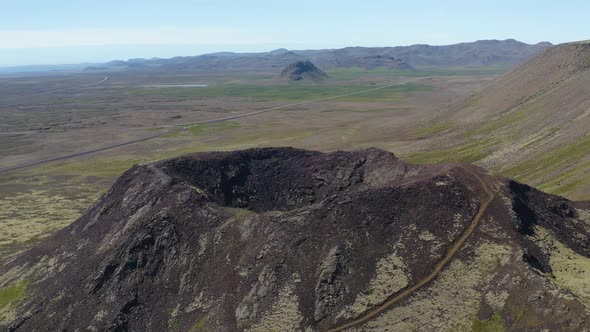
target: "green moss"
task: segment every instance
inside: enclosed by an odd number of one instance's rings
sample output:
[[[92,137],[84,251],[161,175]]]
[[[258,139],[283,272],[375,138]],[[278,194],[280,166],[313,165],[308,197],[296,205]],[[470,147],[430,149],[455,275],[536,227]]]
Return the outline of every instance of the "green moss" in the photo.
[[[566,165],[572,164],[580,160],[588,154],[590,153],[590,135],[577,142],[571,143],[551,152],[544,154],[542,158],[536,158],[520,164],[507,170],[502,172],[502,174],[525,182],[535,178],[539,178],[543,175],[555,170]]]
[[[516,316],[515,322],[519,322],[522,318],[524,315],[525,311],[525,307],[523,305],[522,307],[518,313],[517,318]]]
[[[474,95],[473,95],[468,99],[465,101],[464,102],[460,108],[462,109],[470,107],[475,107],[473,106],[479,105],[482,95],[479,93]]]
[[[147,128],[146,131],[149,132],[156,132],[162,130],[162,128],[158,127],[155,127],[151,128]]]
[[[42,166],[29,169],[23,172],[23,174],[32,174],[73,175],[90,176],[112,178],[119,176],[135,164],[146,161],[146,159],[132,158],[124,158],[112,159],[101,157],[78,160],[70,160],[56,163],[52,163]]]
[[[189,127],[188,130],[189,133],[194,136],[200,136],[208,126],[207,124],[197,124]]]
[[[475,319],[472,324],[472,332],[505,332],[505,326],[502,318],[499,312],[496,312],[492,318],[487,320],[482,321]]]
[[[266,85],[217,85],[204,88],[146,88],[133,90],[129,93],[135,96],[150,97],[198,98],[223,97],[233,97],[250,98],[260,101],[305,100],[311,100],[351,93],[368,89],[367,85],[340,85],[295,83],[297,84],[279,85],[268,86]],[[407,83],[356,95],[344,97],[340,100],[355,101],[364,101],[387,100],[397,99],[404,94],[414,92],[424,92],[431,91],[435,88],[429,85],[413,83]]]
[[[0,251],[9,250],[10,248],[17,249],[28,246],[39,240],[68,225],[81,215],[107,188],[99,184],[91,184],[77,183],[78,179],[69,178],[65,182],[68,187],[53,188],[54,183],[38,185],[47,190],[29,189],[12,191],[0,193]]]
[[[454,127],[454,124],[451,122],[439,122],[427,127],[420,128],[415,131],[416,139],[420,139],[429,137],[446,130]]]
[[[453,162],[472,163],[484,158],[487,154],[484,150],[498,143],[498,141],[491,139],[477,139],[479,140],[474,140],[467,144],[449,149],[442,150],[428,151],[413,153],[402,156],[402,158],[412,163],[425,164],[436,163]]]
[[[369,288],[367,292],[358,294],[352,304],[345,307],[340,315],[347,319],[351,318],[358,317],[371,308],[375,307],[387,300],[390,295],[396,293],[408,285],[410,280],[407,272],[407,267],[403,257],[399,257],[397,251],[380,258],[376,265],[375,274],[369,283]]]
[[[537,244],[546,252],[551,252],[549,263],[554,277],[552,281],[559,286],[568,290],[581,302],[588,307],[590,307],[590,259],[577,253],[559,241],[543,227],[537,226],[534,229]]]
[[[189,133],[194,136],[200,136],[207,133],[214,131],[228,130],[242,127],[238,121],[222,121],[224,122],[212,123],[208,123],[196,124],[189,127],[188,130]]]
[[[196,323],[193,327],[193,331],[197,331],[204,327],[203,326],[206,322],[207,318],[206,316],[197,321]]]
[[[173,309],[168,312],[170,316],[168,320],[168,326],[170,331],[175,330],[179,330],[179,323],[180,325],[179,318],[179,311],[180,306],[178,305]]]
[[[247,209],[235,208],[228,208],[228,212],[229,212],[233,215],[234,219],[238,222],[243,222],[247,217],[252,215],[256,213],[252,211]]]
[[[527,150],[527,149],[535,144],[539,143],[540,141],[549,139],[551,137],[563,129],[560,127],[555,127],[553,128],[548,128],[543,135],[539,135],[539,136],[522,147],[523,150]]]
[[[587,175],[590,168],[590,163],[584,163],[560,173],[560,175],[547,181],[542,182],[536,186],[542,190],[555,194],[565,196],[569,196],[576,193],[580,189],[590,185],[590,179]]]
[[[469,135],[486,135],[494,132],[505,127],[512,126],[521,122],[526,121],[527,117],[525,112],[517,112],[499,118],[488,122],[471,131],[466,134]]]
[[[25,294],[30,282],[25,280],[23,280],[18,283],[6,288],[0,290],[0,310],[6,307],[15,303],[23,298],[24,298]]]

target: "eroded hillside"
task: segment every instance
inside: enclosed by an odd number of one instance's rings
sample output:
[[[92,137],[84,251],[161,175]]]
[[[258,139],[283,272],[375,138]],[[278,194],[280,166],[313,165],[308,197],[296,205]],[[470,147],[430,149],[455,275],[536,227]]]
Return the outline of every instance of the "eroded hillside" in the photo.
[[[501,77],[489,86],[461,102],[442,111],[435,124],[441,128],[425,146],[427,151],[410,154],[409,160],[417,162],[463,161],[472,162],[502,174],[536,186],[543,190],[572,198],[585,199],[590,197],[590,82],[590,42],[580,42],[560,45],[546,50],[519,67]]]

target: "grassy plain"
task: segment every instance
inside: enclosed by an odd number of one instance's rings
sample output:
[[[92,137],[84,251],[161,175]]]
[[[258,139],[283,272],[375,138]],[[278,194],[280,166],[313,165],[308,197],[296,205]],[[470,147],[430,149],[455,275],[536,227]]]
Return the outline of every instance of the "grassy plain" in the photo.
[[[0,251],[23,247],[71,223],[104,192],[116,177],[133,165],[192,152],[211,150],[226,150],[265,146],[292,146],[322,150],[348,149],[376,145],[386,148],[391,141],[399,141],[412,131],[406,126],[422,128],[433,109],[434,103],[470,90],[470,82],[480,84],[486,79],[455,77],[453,86],[449,86],[449,80],[401,76],[394,72],[350,70],[345,73],[330,73],[331,78],[322,84],[285,82],[270,74],[211,75],[202,77],[174,76],[138,77],[115,73],[105,84],[82,89],[42,95],[36,93],[88,83],[101,77],[30,77],[0,81],[6,92],[0,99],[0,166],[5,167],[77,152],[143,137],[169,130],[160,126],[182,125],[187,129],[157,139],[91,155],[0,174]],[[247,118],[215,123],[184,125],[188,123],[246,113],[272,107],[335,96],[395,83],[400,84],[385,89],[318,103],[284,109]],[[153,87],[162,84],[208,84],[208,87]],[[418,135],[433,133],[439,128],[418,130]]]
[[[88,150],[165,132],[173,126],[184,127],[186,130],[143,142],[93,154],[0,174],[0,254],[22,249],[72,222],[108,189],[113,180],[133,165],[200,151],[237,149],[270,146],[289,146],[326,151],[355,149],[376,146],[393,152],[403,159],[420,163],[445,162],[479,162],[512,137],[503,135],[505,128],[527,123],[528,113],[517,114],[467,126],[448,116],[448,106],[469,97],[477,103],[477,93],[506,68],[419,68],[414,72],[376,70],[344,69],[328,71],[330,78],[323,83],[285,82],[272,73],[188,74],[131,75],[124,73],[112,73],[109,80],[101,85],[49,94],[38,93],[84,84],[101,79],[100,75],[0,79],[0,168]],[[550,167],[557,157],[564,165],[589,149],[584,141],[564,148],[567,158],[561,158],[562,152],[556,151],[542,159],[530,159],[530,165],[516,165],[491,168],[495,171],[529,181],[537,181],[538,169]],[[199,121],[242,114],[264,109],[334,96],[396,83],[389,88],[337,99],[286,108],[254,116],[217,123],[191,124]],[[570,168],[563,180],[545,179],[542,188],[576,197],[583,182],[584,169]],[[159,84],[207,84],[207,87],[153,87]]]

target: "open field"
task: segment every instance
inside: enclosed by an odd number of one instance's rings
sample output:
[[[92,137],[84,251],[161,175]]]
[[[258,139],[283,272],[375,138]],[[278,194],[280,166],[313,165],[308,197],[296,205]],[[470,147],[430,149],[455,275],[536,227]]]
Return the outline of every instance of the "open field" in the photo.
[[[127,77],[114,74],[102,85],[52,94],[36,95],[44,89],[53,90],[89,82],[98,77],[31,77],[2,81],[0,143],[0,164],[2,168],[73,153],[143,137],[165,131],[159,127],[243,114],[262,109],[349,93],[389,84],[401,84],[390,88],[353,96],[280,110],[225,122],[191,125],[185,131],[167,135],[157,139],[87,156],[0,174],[0,201],[1,247],[12,248],[44,236],[76,219],[110,184],[116,177],[134,164],[198,151],[235,149],[264,146],[293,146],[321,150],[352,149],[360,147],[378,146],[397,151],[411,151],[423,136],[432,132],[426,125],[439,105],[480,87],[489,80],[489,76],[403,77],[377,71],[369,73],[351,70],[343,77],[336,76],[323,84],[287,83],[270,75],[242,73],[236,76],[174,77]],[[207,87],[154,87],[155,84],[207,84]]]
[[[385,89],[333,100],[298,106],[225,122],[190,125],[185,130],[151,140],[90,155],[0,174],[0,251],[12,252],[72,222],[104,192],[113,180],[132,165],[193,152],[271,146],[289,146],[326,151],[341,149],[348,150],[375,146],[392,151],[403,159],[414,162],[478,162],[487,156],[488,149],[511,138],[497,136],[498,129],[515,125],[527,116],[518,114],[508,119],[502,118],[477,126],[464,126],[447,114],[449,107],[479,91],[506,68],[464,69],[460,68],[436,69],[420,68],[415,72],[400,74],[394,71],[335,70],[328,72],[331,78],[324,83],[284,82],[271,73],[248,73],[144,76],[113,72],[104,84],[48,94],[39,93],[92,83],[102,76],[29,77],[0,80],[0,169],[138,139],[165,131],[171,126],[242,114],[273,107],[349,93],[389,84],[400,84]],[[525,171],[530,167],[523,164],[490,169],[531,182],[537,181],[536,173]],[[583,198],[575,185],[550,182],[545,187],[553,192],[567,192],[571,198]],[[458,130],[468,141],[444,147],[441,139]],[[204,87],[157,86],[157,85],[208,85]]]

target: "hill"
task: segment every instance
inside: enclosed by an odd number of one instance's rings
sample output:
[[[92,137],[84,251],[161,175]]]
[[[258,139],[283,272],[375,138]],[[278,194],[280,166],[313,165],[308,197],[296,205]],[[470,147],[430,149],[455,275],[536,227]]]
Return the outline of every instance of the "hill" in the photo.
[[[317,81],[322,80],[328,77],[326,73],[319,69],[312,63],[309,61],[298,61],[287,66],[281,73],[281,77],[285,78],[292,81],[307,80]]]
[[[590,198],[590,135],[590,110],[590,42],[578,42],[559,45],[545,50],[520,66],[502,76],[481,91],[442,110],[438,121],[447,124],[445,133],[438,135],[428,144],[428,149],[444,151],[437,153],[415,155],[411,160],[423,162],[436,162],[458,160],[472,162],[514,178],[533,184],[544,190],[581,199]]]
[[[552,196],[505,178],[489,175],[482,169],[467,165],[411,165],[398,160],[393,154],[375,149],[352,152],[323,153],[283,148],[195,154],[131,168],[112,185],[111,189],[76,222],[0,267],[0,322],[14,331],[63,330],[163,331],[168,330],[256,331],[331,330],[354,327],[372,331],[443,330],[549,330],[580,331],[590,328],[589,258],[590,205]]]

